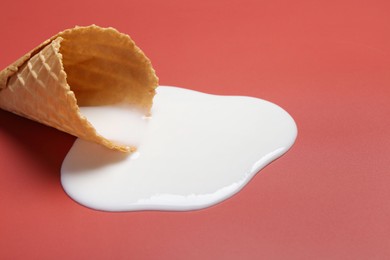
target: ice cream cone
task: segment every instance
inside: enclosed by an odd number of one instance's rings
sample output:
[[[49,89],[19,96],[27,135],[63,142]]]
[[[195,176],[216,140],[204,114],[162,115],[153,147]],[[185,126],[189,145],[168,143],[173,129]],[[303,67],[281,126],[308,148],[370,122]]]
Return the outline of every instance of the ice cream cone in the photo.
[[[46,41],[0,72],[0,108],[42,123],[81,138],[101,144],[111,149],[127,152],[134,151],[136,147],[114,143],[97,133],[92,124],[80,113],[79,106],[93,106],[114,104],[118,103],[132,105],[147,114],[149,114],[158,80],[149,60],[127,35],[123,34],[112,28],[103,28],[94,25],[86,27],[77,27],[59,33]]]

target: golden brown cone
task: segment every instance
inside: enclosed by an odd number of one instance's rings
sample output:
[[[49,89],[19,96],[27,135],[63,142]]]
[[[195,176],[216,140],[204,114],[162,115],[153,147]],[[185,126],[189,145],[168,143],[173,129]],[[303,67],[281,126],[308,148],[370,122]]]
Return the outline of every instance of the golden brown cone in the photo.
[[[40,45],[0,72],[0,108],[31,119],[84,139],[101,144],[111,149],[127,152],[133,151],[137,148],[114,143],[97,133],[93,126],[79,111],[79,106],[91,106],[115,104],[127,104],[136,107],[145,113],[149,115],[158,80],[149,60],[127,35],[123,34],[112,28],[103,28],[94,25],[86,27],[77,27],[61,32],[47,40]]]

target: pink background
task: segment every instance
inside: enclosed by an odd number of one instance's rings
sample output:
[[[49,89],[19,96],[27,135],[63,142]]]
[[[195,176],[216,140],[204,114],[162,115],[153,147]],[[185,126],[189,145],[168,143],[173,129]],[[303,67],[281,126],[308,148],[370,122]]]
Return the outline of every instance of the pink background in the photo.
[[[47,38],[62,30],[78,25],[95,24],[114,27],[130,35],[151,59],[162,84],[179,86],[215,94],[253,96],[271,101],[285,108],[296,120],[299,132],[295,145],[287,154],[264,169],[236,196],[214,207],[192,212],[150,212],[110,213],[90,210],[72,201],[62,190],[59,171],[62,160],[74,141],[74,137],[0,110],[0,259],[296,259],[390,259],[390,10],[390,1],[284,1],[280,0],[252,1],[194,1],[153,0],[139,1],[118,0],[104,1],[5,1],[2,5],[0,19],[0,67],[3,68]]]

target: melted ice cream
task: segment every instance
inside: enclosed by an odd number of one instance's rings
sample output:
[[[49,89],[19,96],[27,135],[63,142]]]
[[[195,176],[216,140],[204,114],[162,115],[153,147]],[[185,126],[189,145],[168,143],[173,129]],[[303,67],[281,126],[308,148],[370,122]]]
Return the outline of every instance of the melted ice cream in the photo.
[[[158,87],[150,119],[131,109],[122,107],[94,107],[82,108],[82,112],[94,125],[100,133],[114,140],[139,146],[137,152],[130,155],[110,150],[99,145],[78,139],[70,150],[63,163],[61,171],[61,182],[67,194],[79,203],[91,208],[108,211],[161,210],[193,210],[207,207],[229,198],[243,188],[258,171],[287,151],[295,141],[297,131],[295,123],[288,113],[275,104],[257,98],[232,96],[216,96],[174,87]]]

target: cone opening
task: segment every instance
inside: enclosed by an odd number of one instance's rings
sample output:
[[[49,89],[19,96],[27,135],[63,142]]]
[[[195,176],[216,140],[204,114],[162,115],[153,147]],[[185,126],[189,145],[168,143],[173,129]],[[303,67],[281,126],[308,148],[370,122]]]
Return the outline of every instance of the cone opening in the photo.
[[[62,55],[64,69],[67,75],[67,81],[71,89],[75,94],[79,106],[87,106],[110,105],[120,103],[135,106],[147,113],[151,107],[154,94],[154,90],[157,86],[157,78],[149,60],[127,35],[122,34],[111,28],[102,28],[95,26],[88,27],[77,27],[73,29],[65,31],[58,35],[63,38],[60,48],[60,52]]]

